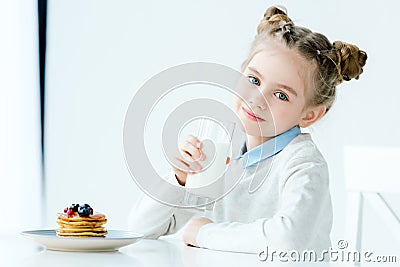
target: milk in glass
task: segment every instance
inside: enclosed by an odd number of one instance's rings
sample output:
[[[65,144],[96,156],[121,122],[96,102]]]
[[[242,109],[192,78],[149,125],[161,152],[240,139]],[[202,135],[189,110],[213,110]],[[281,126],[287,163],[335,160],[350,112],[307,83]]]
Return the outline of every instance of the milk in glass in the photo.
[[[199,187],[206,186],[214,182],[222,176],[226,169],[228,161],[229,163],[228,156],[229,158],[230,142],[224,143],[214,143],[215,154],[214,159],[208,166],[203,166],[204,170],[192,175],[188,175],[185,186],[189,188],[195,188]],[[206,156],[210,156],[207,150],[211,150],[206,148],[206,146],[201,149]],[[202,166],[201,162],[199,162]]]

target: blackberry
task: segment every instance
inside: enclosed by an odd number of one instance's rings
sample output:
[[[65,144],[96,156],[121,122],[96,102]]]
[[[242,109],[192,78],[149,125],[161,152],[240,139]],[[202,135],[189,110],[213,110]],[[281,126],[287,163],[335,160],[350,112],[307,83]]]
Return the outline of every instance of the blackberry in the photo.
[[[80,207],[79,204],[73,204],[68,208],[71,209],[75,212],[78,212],[78,208]]]

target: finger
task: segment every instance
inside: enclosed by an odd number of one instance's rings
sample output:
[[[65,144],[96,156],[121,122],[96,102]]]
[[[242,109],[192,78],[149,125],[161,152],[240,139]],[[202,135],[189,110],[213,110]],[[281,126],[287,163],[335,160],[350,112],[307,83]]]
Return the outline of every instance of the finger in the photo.
[[[181,150],[187,154],[193,159],[191,160],[199,160],[202,158],[202,154],[203,154],[199,148],[195,147],[192,143],[188,142],[186,142],[181,146]]]
[[[173,159],[171,163],[174,170],[188,173],[189,172],[191,171],[188,164],[177,157],[173,158]]]
[[[201,146],[201,141],[196,137],[192,135],[188,135],[187,139],[185,140],[188,142],[194,144],[192,145],[198,148],[202,147]]]
[[[200,151],[200,157],[198,159],[194,159],[190,153],[191,152],[187,152],[183,150],[181,150],[180,153],[182,157],[185,161],[189,163],[193,162],[204,161],[206,158],[205,154]]]
[[[172,160],[171,164],[175,167],[185,172],[190,173],[200,170],[202,168],[200,164],[191,164],[196,162],[191,158],[187,158],[190,156],[185,156],[186,153],[180,151],[181,153],[176,152],[175,156],[172,159]]]
[[[199,163],[195,161],[196,162],[189,162],[189,167],[192,171],[197,172],[201,171],[203,168]]]
[[[187,172],[185,172],[179,169],[175,168],[174,167],[174,171],[176,175],[180,178],[188,177],[187,176]]]
[[[175,167],[182,171],[192,173],[200,171],[202,168],[202,166],[197,162],[188,162],[181,158],[177,157],[175,157],[173,162]]]

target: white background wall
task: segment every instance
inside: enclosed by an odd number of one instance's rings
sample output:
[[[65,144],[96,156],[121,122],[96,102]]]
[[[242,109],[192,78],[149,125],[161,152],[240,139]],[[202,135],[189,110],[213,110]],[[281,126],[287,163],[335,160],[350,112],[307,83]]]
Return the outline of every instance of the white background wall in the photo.
[[[0,34],[1,38],[0,45],[0,199],[1,207],[0,234],[9,233],[28,228],[38,228],[41,223],[42,194],[41,187],[41,158],[40,135],[40,94],[38,72],[39,66],[38,61],[37,6],[35,1],[17,0],[13,1],[0,1]]]
[[[125,113],[132,97],[136,91],[147,79],[168,67],[186,62],[201,61],[217,62],[237,69],[245,58],[259,22],[266,8],[275,3],[270,1],[230,1],[226,0],[184,1],[121,1],[53,1],[48,2],[47,107],[46,151],[47,225],[54,226],[55,213],[72,201],[89,202],[109,216],[109,228],[125,228],[128,211],[140,193],[129,174],[124,162],[122,142],[122,132]],[[396,27],[400,4],[396,1],[373,1],[349,0],[327,1],[279,1],[287,7],[291,18],[298,24],[326,34],[331,41],[341,40],[356,44],[370,55],[360,80],[343,84],[339,87],[337,102],[327,116],[310,130],[329,165],[334,211],[333,241],[343,238],[345,231],[345,183],[343,165],[343,146],[348,145],[373,146],[399,146],[400,120],[398,73],[400,58],[397,47],[400,40]],[[367,207],[364,235],[365,247],[388,253],[400,244]],[[386,198],[400,215],[399,196],[385,194]]]

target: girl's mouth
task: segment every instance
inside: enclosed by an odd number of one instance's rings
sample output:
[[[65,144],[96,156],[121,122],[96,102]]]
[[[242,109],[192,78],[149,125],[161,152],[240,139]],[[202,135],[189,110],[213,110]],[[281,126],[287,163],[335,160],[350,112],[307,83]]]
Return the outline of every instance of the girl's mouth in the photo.
[[[251,120],[254,121],[265,121],[265,120],[255,115],[255,114],[248,110],[243,107],[242,106],[242,110],[246,117]]]

